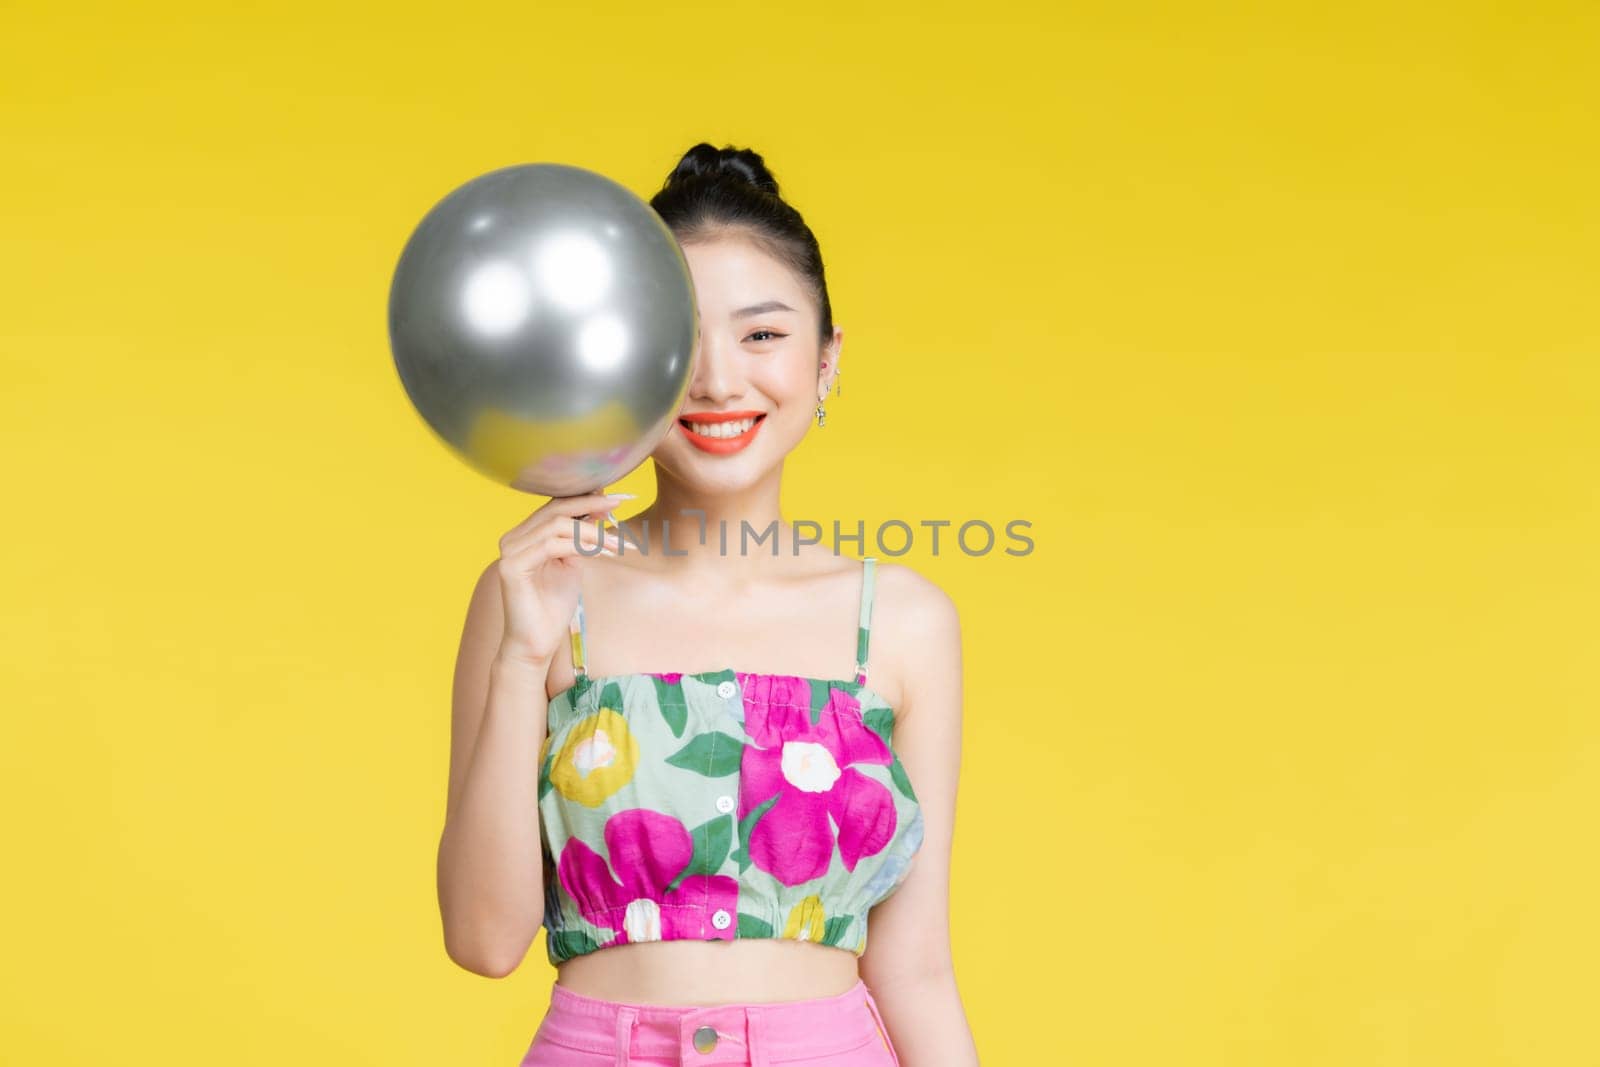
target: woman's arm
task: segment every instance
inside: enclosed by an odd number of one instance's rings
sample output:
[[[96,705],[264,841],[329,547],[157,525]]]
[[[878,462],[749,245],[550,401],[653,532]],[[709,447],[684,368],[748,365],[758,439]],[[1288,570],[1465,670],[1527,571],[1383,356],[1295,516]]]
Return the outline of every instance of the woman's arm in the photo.
[[[950,942],[949,885],[962,731],[962,662],[960,623],[956,606],[943,590],[911,569],[896,565],[880,565],[880,592],[875,613],[874,637],[884,639],[891,662],[903,664],[904,685],[893,734],[894,744],[924,812],[924,838],[903,884],[870,913],[868,943],[860,965],[862,976],[880,1006],[903,1067],[969,1067],[980,1062],[954,974]]]
[[[505,622],[496,563],[482,573],[472,594],[458,654],[453,687],[451,749],[446,818],[438,849],[437,880],[446,951],[462,968],[490,977],[503,977],[519,966],[541,925],[544,894],[537,801],[539,752],[547,724],[546,682],[550,661],[511,656],[500,648]]]

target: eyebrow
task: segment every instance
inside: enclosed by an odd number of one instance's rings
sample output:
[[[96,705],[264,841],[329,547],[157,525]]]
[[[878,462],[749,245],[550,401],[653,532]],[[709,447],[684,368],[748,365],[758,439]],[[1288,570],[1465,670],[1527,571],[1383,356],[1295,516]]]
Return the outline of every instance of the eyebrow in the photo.
[[[736,310],[732,313],[731,318],[742,318],[777,311],[793,311],[796,310],[777,300],[770,300],[765,302]]]

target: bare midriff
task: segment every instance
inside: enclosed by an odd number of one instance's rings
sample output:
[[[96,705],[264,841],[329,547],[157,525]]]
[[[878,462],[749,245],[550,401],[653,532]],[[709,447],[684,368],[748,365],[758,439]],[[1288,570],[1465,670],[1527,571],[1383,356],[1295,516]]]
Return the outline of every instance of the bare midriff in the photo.
[[[782,939],[750,938],[731,941],[672,940],[614,945],[565,961],[558,966],[557,983],[579,995],[626,1003],[671,1006],[712,1006],[726,1004],[757,1003],[828,997],[847,991],[859,979],[859,956],[839,947]]]

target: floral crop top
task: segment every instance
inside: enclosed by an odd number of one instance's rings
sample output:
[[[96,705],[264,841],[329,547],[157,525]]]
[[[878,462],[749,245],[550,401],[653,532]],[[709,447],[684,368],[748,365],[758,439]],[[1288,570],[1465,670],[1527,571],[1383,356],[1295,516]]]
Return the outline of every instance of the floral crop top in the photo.
[[[551,699],[539,760],[538,800],[544,868],[547,955],[552,965],[612,945],[653,940],[771,938],[810,941],[864,953],[869,909],[901,886],[923,838],[923,812],[892,744],[894,711],[866,682],[875,559],[864,559],[855,678],[834,680],[733,670],[589,676],[584,667],[584,625],[581,595],[571,628],[575,685]]]

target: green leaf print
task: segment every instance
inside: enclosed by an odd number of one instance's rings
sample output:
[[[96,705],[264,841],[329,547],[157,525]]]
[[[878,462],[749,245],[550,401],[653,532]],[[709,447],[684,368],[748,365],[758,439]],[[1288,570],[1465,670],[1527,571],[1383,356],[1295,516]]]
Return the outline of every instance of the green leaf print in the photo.
[[[694,850],[689,863],[672,881],[667,888],[668,892],[676,890],[685,877],[697,874],[714,875],[719,871],[727,857],[732,843],[733,821],[731,815],[720,815],[692,829],[691,834]]]
[[[914,793],[908,776],[898,756],[895,755],[889,769],[892,781],[904,796],[913,801],[917,799]]]
[[[780,792],[765,800],[740,821],[738,827],[738,835],[741,842],[747,842],[753,828],[763,815],[775,805],[782,795]],[[742,875],[753,862],[745,845],[741,843],[740,847],[730,855],[738,864]]]
[[[597,950],[602,946],[586,931],[577,931],[562,931],[549,935],[556,957],[563,960]]]
[[[737,933],[739,937],[758,938],[773,938],[773,926],[760,918],[740,913],[738,917]]]
[[[687,721],[687,707],[682,686],[671,684],[662,679],[653,677],[657,705],[664,720],[671,730],[674,737],[681,737]]]
[[[554,747],[552,744],[552,750],[548,753],[539,773],[538,799],[542,801],[554,786],[550,777],[555,757]]]
[[[863,711],[862,716],[865,725],[879,735],[886,745],[891,744],[894,725],[894,712],[888,708],[874,708]]]
[[[853,918],[848,915],[837,915],[826,920],[823,935],[820,943],[827,945],[839,945],[845,932],[849,927]]]
[[[734,773],[739,769],[743,742],[729,734],[717,731],[697,735],[687,744],[666,759],[666,763],[709,777],[723,777]]]
[[[833,688],[826,680],[808,679],[810,695],[810,723],[814,726],[820,721],[821,713],[830,701]]]

